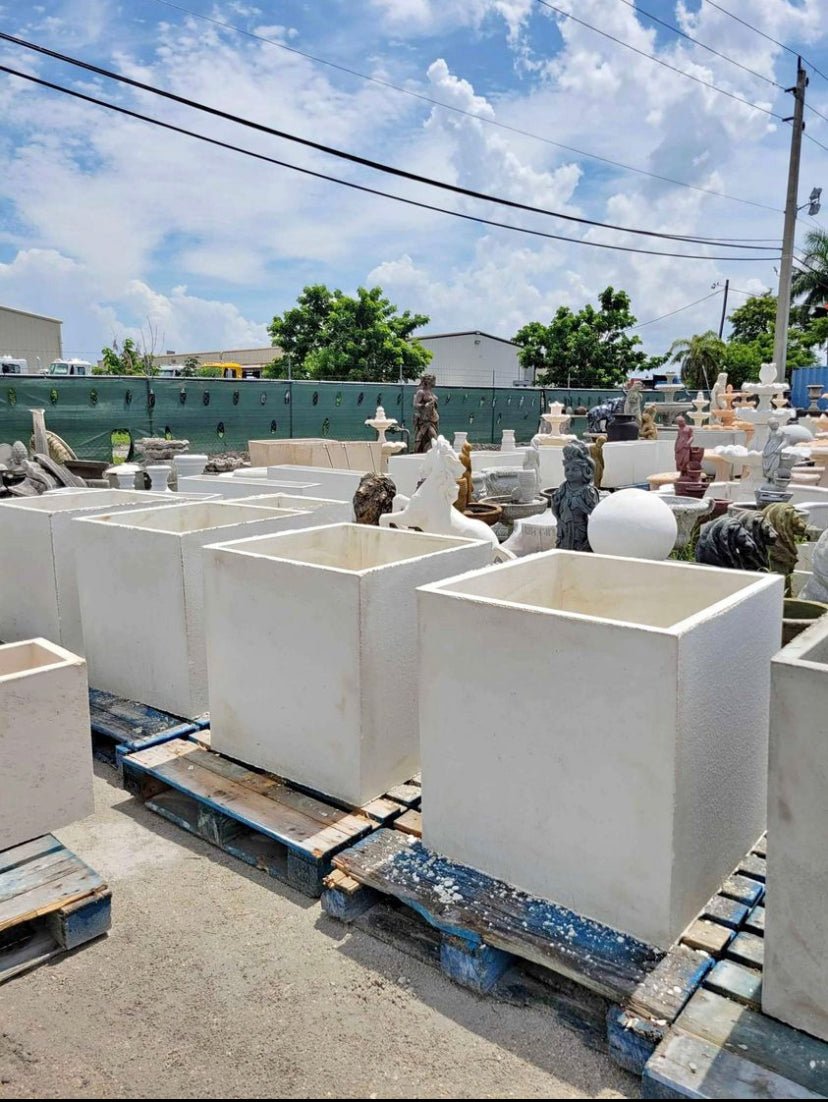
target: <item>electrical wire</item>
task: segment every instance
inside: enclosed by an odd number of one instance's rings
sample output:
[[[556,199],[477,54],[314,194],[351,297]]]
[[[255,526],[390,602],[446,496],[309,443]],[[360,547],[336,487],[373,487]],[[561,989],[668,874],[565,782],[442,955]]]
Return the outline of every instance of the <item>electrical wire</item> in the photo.
[[[753,76],[764,81],[776,88],[784,91],[784,87],[776,81],[736,60],[706,44],[672,24],[653,14],[631,0],[619,0],[635,12],[659,24],[679,36]]]
[[[490,202],[515,210],[552,217],[568,222],[640,236],[700,245],[713,244],[721,248],[736,248],[748,251],[764,251],[767,246],[734,243],[714,238],[669,233],[612,224],[522,203],[429,177],[351,153],[347,151],[255,122],[128,77],[122,74],[24,40],[0,31],[0,39],[81,69],[150,93],[187,107],[250,129],[286,140],[382,173],[470,198]]]
[[[154,0],[154,2],[192,17],[234,32],[238,34],[377,85],[451,112],[548,145],[626,171],[727,200],[781,213],[782,209],[663,175],[559,142],[547,137],[462,108],[384,79],[364,73],[349,67],[256,33],[224,20],[195,11],[169,0]]]
[[[540,238],[623,252],[687,259],[745,262],[778,261],[779,256],[713,256],[706,254],[673,253],[585,240],[509,224],[399,196],[324,173],[299,166],[222,141],[146,115],[0,64],[0,71],[37,85],[104,108],[122,115],[154,125],[171,132],[190,137],[214,146],[297,172],[304,175],[334,183],[357,191],[385,198],[410,206],[449,215],[467,221],[521,233]]]
[[[537,3],[550,10],[581,25],[645,58],[693,81],[780,121],[784,121],[783,116],[772,110],[748,100],[717,85],[678,68],[660,58],[641,49],[567,12],[546,0],[536,0]]]
[[[702,0],[702,2],[707,4],[774,44],[794,56],[800,56],[797,51],[764,32],[752,24],[725,8],[713,0]],[[818,75],[828,81],[828,76],[824,73],[811,61],[803,57],[802,60],[806,64]]]
[[[706,295],[701,298],[655,318],[642,322],[630,327],[631,331],[663,320],[706,301],[723,293],[723,289],[719,288]]]

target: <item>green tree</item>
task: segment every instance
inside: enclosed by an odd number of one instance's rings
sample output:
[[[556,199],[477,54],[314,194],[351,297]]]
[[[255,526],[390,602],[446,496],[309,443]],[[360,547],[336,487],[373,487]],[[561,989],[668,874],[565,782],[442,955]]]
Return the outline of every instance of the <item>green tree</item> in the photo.
[[[135,341],[131,338],[125,338],[119,352],[118,340],[114,340],[112,346],[105,347],[102,351],[102,373],[118,375],[156,375],[157,371],[152,355],[139,349]]]
[[[713,384],[717,375],[723,368],[726,352],[726,345],[712,329],[703,333],[674,341],[669,350],[668,355],[671,361],[679,365],[683,383],[688,390],[708,389]]]
[[[183,377],[194,377],[197,373],[199,366],[199,359],[195,356],[191,356],[184,359],[183,372],[182,371]]]
[[[576,314],[567,307],[559,307],[548,326],[536,321],[523,326],[513,339],[521,348],[519,355],[521,366],[532,371],[534,380],[541,385],[591,387],[614,387],[624,381],[629,374],[656,366],[642,349],[641,339],[627,332],[637,321],[630,309],[630,300],[626,292],[607,287],[599,296],[599,310],[588,304]]]
[[[746,381],[758,379],[761,364],[773,361],[777,298],[769,293],[750,298],[729,316],[732,329],[726,349],[724,369],[728,372],[729,380],[737,389]],[[824,341],[828,335],[828,327],[823,319],[806,319],[805,323],[797,322],[789,328],[786,358],[788,370],[811,365],[815,362],[814,346]]]
[[[805,238],[804,256],[801,261],[803,268],[795,271],[792,280],[792,299],[799,302],[799,316],[801,323],[805,324],[812,316],[815,308],[828,304],[828,233],[819,229],[808,231]]]
[[[768,291],[761,295],[749,297],[742,305],[734,310],[728,317],[731,327],[730,340],[746,344],[768,335],[772,338],[775,331],[775,323],[777,304],[777,298]]]
[[[350,379],[377,382],[416,378],[431,360],[431,352],[412,337],[413,332],[428,322],[428,316],[398,310],[383,293],[380,287],[358,289],[356,296],[349,296],[338,290],[330,291],[325,285],[311,285],[304,288],[295,307],[276,317],[268,328],[273,344],[280,347],[283,356],[263,369],[267,377],[285,378],[289,368],[291,376],[321,379]]]

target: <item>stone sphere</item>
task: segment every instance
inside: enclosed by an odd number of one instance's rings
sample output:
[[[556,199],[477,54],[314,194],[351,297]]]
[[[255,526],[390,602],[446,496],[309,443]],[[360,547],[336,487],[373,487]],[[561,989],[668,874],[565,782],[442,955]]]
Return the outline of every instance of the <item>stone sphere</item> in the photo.
[[[588,536],[593,552],[600,554],[654,560],[663,560],[669,557],[677,538],[677,522],[670,507],[654,493],[638,489],[624,489],[611,494],[597,505],[589,518]]]

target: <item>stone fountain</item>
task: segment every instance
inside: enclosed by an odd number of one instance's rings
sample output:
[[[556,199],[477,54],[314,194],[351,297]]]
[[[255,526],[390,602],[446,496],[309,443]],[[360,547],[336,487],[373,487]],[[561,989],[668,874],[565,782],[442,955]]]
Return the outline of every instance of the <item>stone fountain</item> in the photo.
[[[570,416],[564,413],[564,404],[560,402],[549,402],[549,412],[542,414],[542,420],[549,426],[549,430],[538,434],[533,440],[541,446],[563,447],[568,443],[578,438],[574,435],[566,434],[563,430],[569,427]]]
[[[703,427],[704,423],[711,416],[705,408],[708,404],[708,400],[703,395],[700,390],[692,403],[693,408],[690,413],[690,416],[693,421],[695,428],[699,429]]]
[[[676,394],[685,388],[677,377],[673,382],[655,384],[655,390],[664,394],[664,399],[656,405],[656,412],[660,417],[663,425],[672,425],[676,416],[683,414],[691,409],[691,402],[680,402],[676,400]]]
[[[377,433],[382,455],[386,458],[405,450],[406,446],[403,442],[391,442],[386,440],[386,432],[399,424],[396,419],[387,417],[382,406],[378,404],[374,417],[365,421],[366,426],[373,428]]]
[[[758,406],[753,408],[743,405],[739,410],[740,419],[755,425],[755,446],[759,449],[764,448],[768,437],[768,423],[771,418],[777,418],[784,423],[794,416],[794,410],[784,407],[785,401],[783,395],[788,389],[788,383],[776,381],[776,364],[767,362],[760,368],[760,379],[758,383],[750,382],[744,383],[742,389],[744,394],[759,397]]]

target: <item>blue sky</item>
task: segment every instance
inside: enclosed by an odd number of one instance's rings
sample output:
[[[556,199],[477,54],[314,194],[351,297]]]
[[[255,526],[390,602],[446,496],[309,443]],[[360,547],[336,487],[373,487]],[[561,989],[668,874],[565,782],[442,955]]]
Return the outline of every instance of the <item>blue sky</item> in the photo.
[[[679,75],[530,0],[328,0],[248,3],[244,0],[57,0],[23,4],[0,1],[0,28],[238,115],[420,173],[541,207],[622,225],[711,237],[780,238],[785,177],[790,129],[771,116]],[[0,303],[62,317],[66,352],[96,359],[103,345],[130,335],[162,352],[267,344],[265,325],[311,281],[348,289],[379,282],[400,306],[431,315],[430,332],[479,328],[509,337],[529,319],[547,320],[561,304],[578,308],[609,284],[629,290],[638,320],[647,322],[710,294],[715,283],[731,278],[733,306],[776,282],[772,261],[696,261],[613,252],[481,226],[360,194],[177,136],[0,75]],[[783,89],[794,81],[795,57],[702,0],[641,0],[640,6],[754,71],[755,76],[656,25],[623,0],[555,0],[555,6],[672,65],[782,116],[791,112]],[[131,90],[1,43],[0,62],[237,145],[412,198],[577,239],[679,250],[679,246],[499,208],[384,176]],[[722,0],[721,6],[798,51],[828,75],[827,0]],[[651,352],[662,351],[674,338],[717,325],[722,299],[715,297],[639,330]],[[287,45],[469,112],[460,114],[315,62],[261,39]],[[801,199],[816,185],[828,186],[828,151],[804,142]],[[698,191],[609,166],[549,143],[556,142],[694,185]],[[812,74],[809,103],[828,117],[828,81]],[[809,111],[807,133],[828,146],[828,123]],[[802,218],[799,240],[814,224]],[[244,35],[198,16],[237,26]]]

